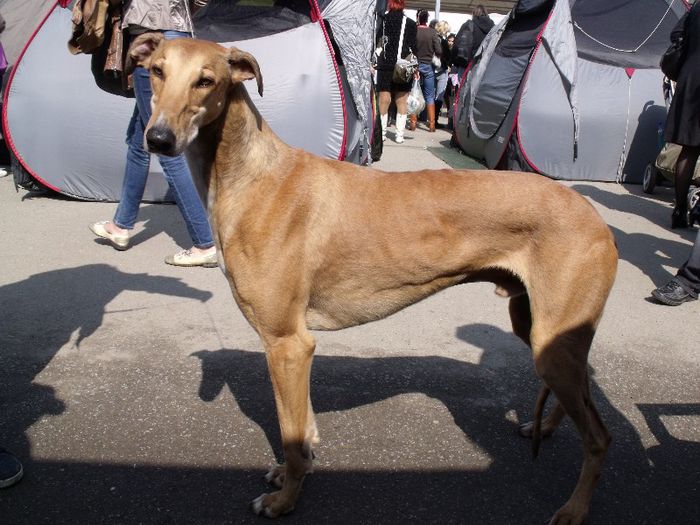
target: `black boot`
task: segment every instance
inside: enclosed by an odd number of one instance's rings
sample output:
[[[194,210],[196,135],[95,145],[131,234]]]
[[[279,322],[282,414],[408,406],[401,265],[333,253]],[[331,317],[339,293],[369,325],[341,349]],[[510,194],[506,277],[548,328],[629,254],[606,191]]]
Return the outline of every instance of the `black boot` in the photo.
[[[672,220],[671,229],[687,228],[688,226],[687,210],[683,209],[675,208],[672,214]]]
[[[700,227],[700,199],[692,208],[689,213],[689,227],[693,227],[696,222]]]

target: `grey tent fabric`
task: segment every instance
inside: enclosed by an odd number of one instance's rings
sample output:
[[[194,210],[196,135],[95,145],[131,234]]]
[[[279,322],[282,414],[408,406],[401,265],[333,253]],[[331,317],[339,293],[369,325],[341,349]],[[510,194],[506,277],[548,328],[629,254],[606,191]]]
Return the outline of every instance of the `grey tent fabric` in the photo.
[[[260,64],[265,83],[264,97],[260,97],[253,85],[247,86],[252,99],[273,130],[287,143],[325,157],[363,163],[369,160],[369,138],[371,127],[370,68],[354,62],[361,59],[360,46],[371,51],[372,37],[370,31],[350,33],[342,24],[354,23],[363,11],[351,0],[343,0],[345,6],[356,18],[341,16],[332,2],[326,4],[332,19],[327,21],[336,40],[332,41],[315,12],[315,2],[306,2],[307,12],[301,13],[301,0],[286,1],[281,18],[275,2],[270,1],[267,9],[258,9],[241,27],[231,10],[236,2],[213,0],[195,18],[196,37],[213,39],[227,46],[235,46],[253,53]],[[54,6],[11,75],[3,108],[7,145],[26,171],[45,185],[69,196],[91,200],[115,201],[119,199],[126,156],[125,131],[133,109],[133,101],[105,93],[97,88],[91,73],[89,56],[69,54],[65,46],[70,32],[71,10]],[[172,201],[158,163],[154,157],[144,201]],[[374,1],[365,0],[361,4],[370,11],[368,25],[373,17]],[[337,57],[334,42],[342,55]]]
[[[6,21],[6,28],[0,37],[9,64],[14,64],[31,35],[38,27],[43,18],[51,12],[56,2],[45,0],[0,0],[0,13]]]
[[[520,1],[510,15],[488,35],[460,90],[456,112],[455,138],[468,154],[485,160],[489,167],[533,171],[559,179],[640,182],[646,165],[654,160],[658,151],[657,137],[666,115],[662,86],[663,76],[658,67],[660,56],[668,46],[670,30],[684,13],[688,6],[681,0],[538,0]]]
[[[322,12],[323,17],[330,22],[333,28],[333,33],[341,52],[347,73],[347,78],[360,119],[366,120],[370,112],[369,104],[370,100],[371,78],[368,74],[371,64],[372,43],[374,32],[372,25],[368,22],[372,20],[375,8],[376,0],[359,0],[349,3],[345,0],[336,0],[328,3]],[[371,46],[366,46],[369,41]]]

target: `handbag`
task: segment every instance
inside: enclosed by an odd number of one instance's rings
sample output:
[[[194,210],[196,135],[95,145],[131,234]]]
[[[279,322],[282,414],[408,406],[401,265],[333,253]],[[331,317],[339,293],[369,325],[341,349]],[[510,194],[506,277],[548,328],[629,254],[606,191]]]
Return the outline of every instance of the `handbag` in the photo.
[[[673,40],[671,44],[661,57],[660,63],[660,67],[665,76],[671,80],[676,81],[680,74],[681,69],[685,60],[686,50],[685,40],[687,20],[687,13],[683,20],[683,31],[678,37]]]
[[[121,9],[116,7],[110,11],[105,28],[105,38],[100,47],[91,56],[91,70],[96,83],[99,88],[111,94],[122,96],[128,98],[134,98],[132,77],[126,70],[125,62],[128,49],[125,32],[121,28]]]
[[[413,77],[418,66],[418,60],[412,52],[409,52],[405,59],[398,58],[393,73],[393,82],[403,84],[410,82]]]
[[[409,83],[419,65],[417,59],[409,48],[409,53],[404,59],[400,56],[403,45],[404,35],[406,22],[406,18],[404,15],[402,22],[401,30],[398,44],[397,59],[394,69],[392,79],[394,83],[402,84]]]

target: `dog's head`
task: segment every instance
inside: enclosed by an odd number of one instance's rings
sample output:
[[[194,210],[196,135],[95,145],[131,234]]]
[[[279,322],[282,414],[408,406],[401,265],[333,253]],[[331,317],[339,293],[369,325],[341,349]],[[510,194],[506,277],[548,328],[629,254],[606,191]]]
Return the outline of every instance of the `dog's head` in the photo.
[[[244,80],[255,79],[261,96],[263,87],[259,65],[252,55],[236,48],[229,49],[212,42],[188,39],[166,40],[161,33],[146,33],[137,37],[129,48],[127,70],[136,66],[141,66],[149,70],[153,92],[151,103],[152,114],[145,131],[145,148],[152,153],[174,156],[181,154],[197,135],[200,128],[212,122],[219,117],[226,106],[227,98],[234,88]]]

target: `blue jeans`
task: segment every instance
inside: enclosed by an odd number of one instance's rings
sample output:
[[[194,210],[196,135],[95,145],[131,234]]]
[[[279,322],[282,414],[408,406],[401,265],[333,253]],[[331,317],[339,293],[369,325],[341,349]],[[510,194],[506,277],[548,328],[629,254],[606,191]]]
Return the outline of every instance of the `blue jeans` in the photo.
[[[419,63],[419,70],[421,78],[421,85],[426,104],[426,105],[435,104],[435,77],[432,63]]]
[[[446,69],[442,69],[435,77],[436,91],[435,100],[440,102],[444,101],[445,92],[447,87],[448,77],[448,73]]]
[[[133,229],[144,192],[150,167],[150,154],[144,149],[144,130],[151,116],[151,103],[152,91],[148,71],[140,66],[134,69],[133,78],[136,103],[127,132],[126,142],[128,146],[126,166],[121,198],[113,219],[114,224],[124,229]],[[213,237],[204,206],[194,184],[184,154],[177,157],[158,156],[167,182],[175,198],[176,203],[185,221],[188,232],[195,247],[205,249],[214,245]],[[169,39],[189,36],[189,34],[175,31],[165,31],[164,35]]]

